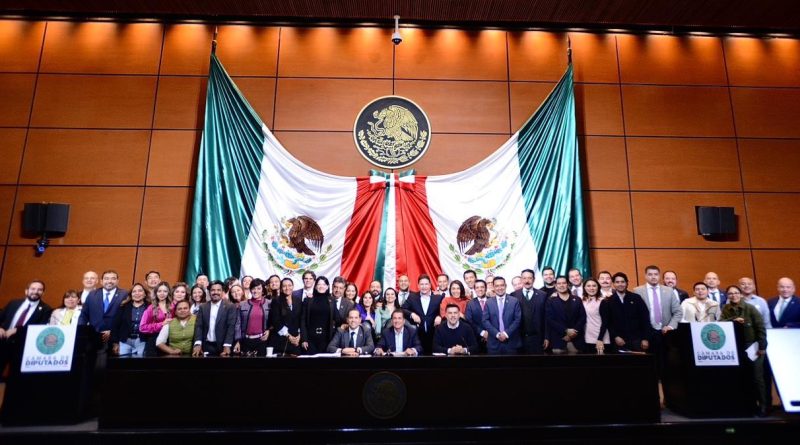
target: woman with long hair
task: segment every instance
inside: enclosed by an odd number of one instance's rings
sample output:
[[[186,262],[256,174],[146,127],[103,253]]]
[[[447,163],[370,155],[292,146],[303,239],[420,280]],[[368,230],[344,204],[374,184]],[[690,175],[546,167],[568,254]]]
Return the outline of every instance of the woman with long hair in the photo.
[[[468,295],[465,290],[464,286],[460,280],[453,280],[449,286],[449,295],[443,299],[440,305],[440,315],[442,319],[445,319],[446,311],[446,307],[451,304],[458,305],[461,319],[465,319],[466,307],[469,301]]]
[[[140,333],[144,335],[145,347],[144,356],[153,356],[157,354],[155,344],[156,337],[163,327],[172,320],[172,309],[171,304],[172,294],[170,286],[167,282],[162,281],[153,289],[153,300],[148,308],[145,310],[140,323]]]
[[[112,354],[121,356],[132,355],[140,357],[144,356],[145,342],[143,336],[140,332],[140,325],[145,311],[148,307],[146,299],[147,299],[148,292],[142,283],[136,283],[132,287],[127,297],[122,301],[116,317],[113,320],[110,339],[112,346]]]
[[[194,316],[198,312],[201,304],[207,301],[208,297],[206,288],[200,284],[196,284],[192,286],[190,293],[191,299],[191,312]]]
[[[174,317],[174,309],[178,302],[183,301],[188,299],[188,285],[183,282],[177,282],[172,289],[172,295],[171,310]]]
[[[313,290],[312,298],[308,298],[302,302],[303,314],[301,328],[302,345],[304,353],[311,354],[323,353],[327,351],[327,346],[331,339],[333,334],[333,312],[331,308],[331,297],[329,281],[326,277],[321,276],[316,279]]]
[[[294,286],[293,280],[289,278],[284,278],[280,283],[280,293],[279,297],[273,300],[270,309],[270,329],[274,332],[270,336],[274,349],[275,353],[283,355],[299,355],[301,351],[300,346],[300,331],[302,314],[301,303],[301,298],[292,295]]]
[[[382,307],[376,311],[375,320],[376,324],[374,328],[376,337],[380,337],[383,330],[388,327],[388,324],[391,319],[391,313],[395,310],[400,308],[397,298],[397,293],[396,289],[389,287],[384,290],[382,298]]]
[[[361,314],[362,324],[368,324],[373,331],[379,329],[376,321],[377,315],[377,303],[371,292],[366,292],[362,295],[361,302],[356,307]]]
[[[243,288],[241,284],[235,283],[229,289],[228,293],[229,301],[238,306],[241,302],[246,301],[245,293]]]
[[[583,292],[582,301],[586,314],[586,326],[584,336],[585,343],[584,352],[595,354],[603,354],[606,350],[611,351],[610,338],[607,330],[601,334],[602,319],[601,308],[605,309],[601,302],[606,298],[601,292],[599,281],[589,277],[583,284]]]
[[[281,279],[278,275],[274,274],[266,280],[265,299],[271,302],[273,299],[277,299],[280,295],[281,285]]]
[[[350,282],[346,284],[345,291],[345,298],[349,299],[353,303],[354,307],[358,301],[358,289],[355,283]]]

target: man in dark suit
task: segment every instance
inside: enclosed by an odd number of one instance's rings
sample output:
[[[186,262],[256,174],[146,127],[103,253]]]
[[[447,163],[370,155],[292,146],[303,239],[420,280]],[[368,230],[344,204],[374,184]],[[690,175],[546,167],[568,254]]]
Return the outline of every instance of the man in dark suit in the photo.
[[[516,354],[522,345],[521,337],[519,330],[522,316],[520,304],[513,296],[506,294],[506,283],[503,277],[494,277],[493,286],[496,296],[490,299],[483,316],[482,326],[488,333],[488,354],[512,355]]]
[[[352,308],[348,311],[346,328],[338,329],[327,348],[327,353],[333,353],[340,352],[342,356],[355,356],[372,354],[375,347],[372,337],[372,333],[370,329],[361,325],[361,316],[358,309]]]
[[[344,277],[338,276],[333,279],[331,292],[332,296],[331,307],[334,320],[334,330],[338,328],[346,329],[348,324],[348,314],[350,310],[354,308],[354,303],[350,300],[344,297],[346,285],[346,281]],[[379,327],[375,329],[381,329]]]
[[[392,312],[391,321],[392,326],[383,331],[382,335],[374,351],[374,355],[381,356],[389,354],[397,356],[419,356],[422,352],[422,347],[417,334],[418,329],[410,328],[405,327],[405,318],[404,313],[400,308]]]
[[[48,323],[52,310],[48,305],[41,300],[45,287],[44,281],[32,280],[27,287],[25,298],[17,299],[10,301],[4,310],[0,323],[0,379],[14,349],[18,347],[18,342],[23,341],[17,333],[20,328],[27,326]]]
[[[107,270],[102,273],[102,287],[93,291],[87,296],[86,301],[81,311],[78,325],[90,325],[101,337],[102,345],[101,349],[105,350],[109,340],[114,319],[120,307],[121,302],[128,296],[127,291],[123,290],[118,287],[119,279],[118,273],[113,270]]]
[[[778,284],[778,298],[771,299],[768,304],[769,308],[770,316],[773,328],[800,328],[800,297],[795,295],[795,284],[790,278],[784,277],[779,279]]]
[[[649,347],[649,336],[652,330],[648,308],[640,296],[627,290],[628,280],[626,273],[618,272],[613,277],[615,292],[608,300],[608,314],[608,318],[603,320],[602,332],[604,327],[608,329],[611,340],[616,348],[637,351],[647,351]]]
[[[521,272],[522,288],[514,292],[512,296],[517,299],[520,303],[522,314],[522,319],[520,331],[522,339],[522,344],[521,353],[530,354],[542,354],[544,350],[548,347],[548,340],[544,337],[545,327],[545,303],[547,299],[545,292],[537,289],[533,286],[535,275],[532,269],[526,269]]]
[[[301,298],[301,301],[313,297],[313,288],[316,281],[316,274],[312,271],[305,271],[302,276],[303,288],[293,291],[292,296]]]
[[[231,349],[234,339],[236,315],[236,308],[231,302],[221,300],[223,296],[228,290],[223,282],[216,280],[210,283],[209,288],[210,301],[202,304],[197,314],[195,325],[195,342],[192,355],[198,357],[205,353],[213,356],[217,355],[225,357],[230,355]]]
[[[544,286],[539,289],[544,292],[546,295],[548,297],[554,293],[555,293],[555,282],[556,276],[555,272],[553,268],[549,266],[542,269],[542,274]]]
[[[727,301],[727,296],[723,290],[719,289],[720,279],[715,272],[708,272],[704,278],[704,282],[708,288],[709,293],[707,298],[718,303],[719,303],[720,311]]]
[[[427,274],[421,274],[418,280],[419,292],[410,295],[403,305],[402,309],[409,311],[411,319],[418,327],[417,329],[423,348],[424,353],[428,355],[432,354],[432,347],[434,331],[435,327],[441,323],[440,306],[443,299],[441,295],[437,296],[431,292],[431,279]]]
[[[468,303],[465,312],[465,318],[472,328],[478,344],[478,352],[482,353],[486,353],[487,347],[488,331],[483,328],[483,315],[488,304],[488,299],[486,295],[486,285],[485,281],[476,279],[473,284],[473,288],[475,295]]]
[[[408,275],[402,275],[398,277],[398,288],[397,305],[402,306],[411,294],[410,287],[410,281]]]
[[[663,273],[663,282],[665,286],[672,288],[677,295],[681,304],[685,299],[691,298],[688,292],[682,289],[678,288],[677,277],[676,271],[668,270]]]

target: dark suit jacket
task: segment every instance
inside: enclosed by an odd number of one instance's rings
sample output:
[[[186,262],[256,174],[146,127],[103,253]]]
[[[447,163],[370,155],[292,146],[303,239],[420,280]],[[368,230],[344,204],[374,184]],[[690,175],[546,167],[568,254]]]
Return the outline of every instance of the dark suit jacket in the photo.
[[[678,293],[679,301],[681,304],[684,300],[689,298],[690,297],[687,291],[684,290],[679,288],[674,288],[674,290]]]
[[[521,334],[523,337],[537,335],[544,338],[545,330],[545,304],[547,300],[547,296],[545,292],[531,287],[532,294],[531,299],[527,300],[524,296],[524,288],[516,291],[512,294],[520,303],[522,314]]]
[[[221,350],[224,345],[233,345],[234,341],[235,327],[237,312],[235,304],[222,300],[217,315],[215,326],[215,331],[216,345]],[[196,315],[194,341],[199,341],[206,342],[210,323],[210,310],[211,301],[200,304],[200,309]]]
[[[292,292],[292,296],[301,298],[301,302],[303,300],[303,296],[304,290],[302,287],[301,289],[295,290]],[[312,297],[313,295],[313,289],[312,291]]]
[[[132,302],[128,302],[117,311],[112,322],[110,343],[118,343],[122,340],[127,340],[131,334],[131,328],[133,304]],[[146,309],[148,305],[146,302],[142,305]]]
[[[128,293],[123,289],[117,288],[115,293],[106,311],[104,313],[104,288],[97,288],[88,295],[81,311],[78,325],[84,325],[89,324],[94,328],[96,332],[111,331],[114,325],[113,321],[120,307],[121,302],[127,297]]]
[[[550,346],[554,349],[562,349],[566,348],[566,343],[563,339],[567,329],[574,329],[579,332],[577,336],[572,342],[580,351],[585,343],[584,339],[586,320],[586,313],[581,299],[576,296],[571,295],[568,300],[568,308],[565,308],[565,304],[556,293],[547,300],[545,312],[546,314],[547,332],[546,337],[550,342]]]
[[[271,335],[273,339],[277,339],[278,332],[285,326],[288,328],[290,335],[295,336],[300,334],[302,309],[301,296],[292,296],[292,309],[290,311],[283,297],[277,297],[272,300],[270,311],[270,327],[274,331]]]
[[[727,300],[727,294],[719,288],[718,287],[719,296],[719,300],[718,302],[720,306],[720,310],[726,304]],[[710,291],[709,294],[708,298],[713,300]]]
[[[40,300],[33,314],[31,314],[24,326],[33,325],[48,324],[52,310],[49,305]],[[23,298],[10,301],[3,311],[3,315],[0,322],[0,326],[5,330],[12,328],[11,324],[16,313],[22,304],[26,302],[27,298]]]
[[[372,337],[372,333],[368,327],[359,326],[357,334],[355,338],[355,348],[362,348],[362,354],[372,354],[375,347]],[[350,339],[349,328],[347,329],[338,329],[327,347],[327,352],[334,353],[339,349],[348,348]]]
[[[417,329],[405,327],[403,333],[403,351],[409,348],[415,349],[418,355],[422,355],[422,346],[416,330]],[[396,350],[395,335],[394,328],[390,326],[390,327],[383,331],[382,335],[378,343],[377,347],[381,348],[385,352],[393,352]]]
[[[478,298],[473,298],[468,303],[465,312],[466,321],[470,324],[473,330],[476,340],[479,341],[481,331],[484,330],[482,323],[483,317],[483,313]],[[488,306],[489,297],[485,300]]]
[[[342,326],[342,324],[347,324],[347,315],[350,310],[354,308],[354,303],[350,300],[342,296],[340,304],[340,307],[338,311],[336,309],[336,302],[335,298],[331,298],[331,304],[332,312],[334,315],[334,327],[337,328]]]
[[[443,297],[431,294],[427,313],[423,311],[420,293],[412,293],[404,303],[402,308],[416,314],[421,318],[421,322],[419,326],[420,331],[418,335],[427,335],[432,336],[434,331],[434,325],[435,319],[440,313],[440,308]]]
[[[791,297],[788,304],[783,310],[781,314],[780,320],[776,320],[775,313],[775,308],[779,301],[779,297],[771,299],[768,303],[770,314],[771,323],[773,328],[800,328],[800,297],[795,295]]]
[[[641,340],[650,340],[651,327],[649,317],[649,311],[646,304],[639,295],[626,290],[623,305],[615,290],[610,297],[603,300],[600,310],[603,317],[600,334],[602,336],[607,328],[612,345],[618,335],[626,342],[625,349],[639,349]]]
[[[521,320],[522,316],[520,304],[513,296],[507,295],[502,316],[503,318],[505,331],[509,338],[505,343],[508,348],[517,349],[522,346],[521,336],[519,331],[521,324]],[[501,343],[496,337],[499,332],[499,308],[497,298],[493,297],[488,300],[482,321],[483,329],[487,330],[489,335],[487,348],[491,351],[500,347]]]

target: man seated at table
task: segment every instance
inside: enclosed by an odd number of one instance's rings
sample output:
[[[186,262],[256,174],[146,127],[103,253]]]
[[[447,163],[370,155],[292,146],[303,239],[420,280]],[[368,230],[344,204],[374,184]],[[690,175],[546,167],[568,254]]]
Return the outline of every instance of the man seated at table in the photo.
[[[446,323],[440,325],[435,329],[433,348],[434,353],[440,353],[450,355],[466,355],[473,351],[477,350],[477,342],[472,329],[467,323],[460,323],[460,312],[459,307],[452,303],[447,305],[445,309]]]
[[[358,309],[353,308],[348,311],[347,320],[347,329],[338,329],[336,333],[328,345],[327,350],[328,353],[341,353],[342,356],[358,356],[364,354],[371,354],[374,349],[374,343],[372,337],[372,333],[368,326],[361,326],[361,316]]]
[[[422,347],[415,328],[407,327],[405,325],[404,313],[402,309],[396,309],[391,316],[391,326],[384,331],[374,352],[375,355],[382,356],[388,354],[399,356],[417,356],[421,354]]]

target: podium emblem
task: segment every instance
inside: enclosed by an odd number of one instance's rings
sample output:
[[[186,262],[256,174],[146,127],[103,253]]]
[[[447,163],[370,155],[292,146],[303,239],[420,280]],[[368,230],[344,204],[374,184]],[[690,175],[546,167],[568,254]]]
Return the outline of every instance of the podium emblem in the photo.
[[[430,123],[428,117],[417,104],[406,98],[398,96],[384,96],[376,99],[363,108],[357,117],[354,126],[354,137],[357,148],[360,154],[373,164],[388,169],[395,169],[404,167],[412,164],[422,157],[430,144]]]

